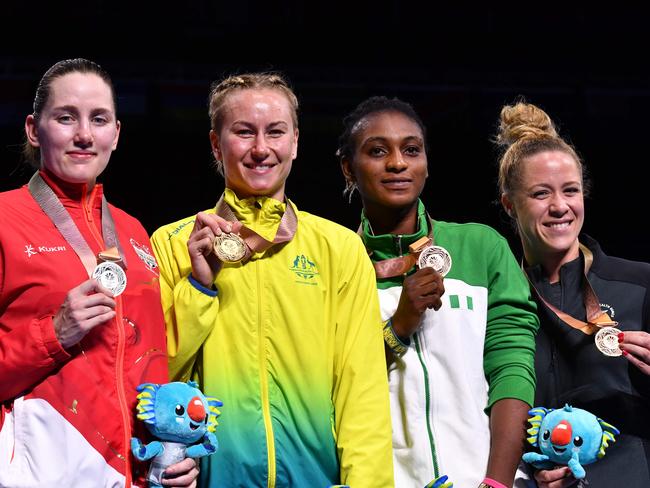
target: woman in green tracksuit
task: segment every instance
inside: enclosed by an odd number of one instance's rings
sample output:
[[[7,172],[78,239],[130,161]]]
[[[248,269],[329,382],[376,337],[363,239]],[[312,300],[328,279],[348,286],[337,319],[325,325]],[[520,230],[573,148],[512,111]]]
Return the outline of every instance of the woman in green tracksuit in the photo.
[[[361,103],[345,120],[338,153],[349,189],[358,188],[363,204],[360,232],[376,269],[378,290],[388,352],[390,356],[389,374],[393,435],[393,449],[396,487],[421,487],[444,473],[458,487],[511,486],[523,447],[527,412],[533,401],[535,379],[533,366],[534,338],[538,322],[527,284],[504,238],[491,228],[478,224],[460,224],[431,220],[420,198],[428,172],[424,125],[411,106],[399,100],[375,96]],[[418,257],[426,256],[429,251],[417,252],[427,238],[447,251],[438,258],[448,266],[438,273],[428,266],[416,266]]]

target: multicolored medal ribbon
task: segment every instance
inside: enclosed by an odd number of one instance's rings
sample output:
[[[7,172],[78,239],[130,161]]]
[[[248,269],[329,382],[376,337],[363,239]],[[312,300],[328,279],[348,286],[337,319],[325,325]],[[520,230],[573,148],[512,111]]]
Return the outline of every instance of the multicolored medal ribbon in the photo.
[[[224,233],[220,236],[216,236],[213,244],[216,255],[221,261],[231,263],[246,262],[252,254],[262,252],[276,244],[290,241],[295,234],[297,227],[297,216],[289,200],[285,198],[286,207],[273,240],[269,241],[243,224],[238,235],[233,233]],[[222,196],[216,205],[215,211],[217,215],[230,222],[240,222]]]
[[[594,339],[596,347],[602,354],[613,357],[622,355],[618,342],[618,335],[621,331],[617,328],[618,322],[612,320],[606,312],[601,310],[598,298],[588,279],[588,272],[593,262],[593,253],[587,247],[580,243],[579,247],[584,257],[584,264],[582,284],[582,293],[587,321],[582,321],[560,310],[545,300],[539,292],[526,272],[522,261],[521,267],[537,297],[563,322],[587,335],[595,335]]]
[[[452,260],[451,256],[447,250],[440,246],[434,245],[432,236],[425,236],[412,243],[409,247],[409,253],[403,256],[379,261],[373,263],[377,278],[388,278],[403,275],[409,271],[413,266],[417,264],[419,268],[431,267],[443,277],[450,271],[452,264]]]
[[[96,256],[93,252],[69,214],[52,189],[51,189],[38,172],[33,175],[28,184],[28,189],[34,199],[73,249],[81,261],[90,277],[94,278],[111,291],[115,297],[122,293],[126,287],[127,279],[125,271],[127,267],[126,258],[115,229],[115,225],[105,197],[102,197],[102,235],[107,248]]]

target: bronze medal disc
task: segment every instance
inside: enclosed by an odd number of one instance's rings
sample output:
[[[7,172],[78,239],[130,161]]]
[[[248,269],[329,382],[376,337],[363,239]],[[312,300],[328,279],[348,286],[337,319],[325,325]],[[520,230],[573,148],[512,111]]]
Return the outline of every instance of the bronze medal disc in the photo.
[[[433,245],[435,246],[426,246],[420,253],[418,259],[418,268],[430,267],[432,268],[443,277],[448,273],[452,265],[452,260],[448,251],[442,247]]]
[[[621,332],[620,330],[614,327],[603,327],[595,334],[595,342],[596,346],[601,353],[607,356],[615,357],[623,355],[619,347],[618,336]]]
[[[213,243],[215,253],[220,260],[224,262],[235,263],[240,261],[246,256],[246,245],[243,239],[236,234],[228,233],[224,233],[219,236],[216,236]]]
[[[106,261],[97,265],[93,271],[92,276],[95,279],[103,286],[111,291],[115,297],[119,296],[125,289],[127,284],[127,279],[125,271],[116,262]]]

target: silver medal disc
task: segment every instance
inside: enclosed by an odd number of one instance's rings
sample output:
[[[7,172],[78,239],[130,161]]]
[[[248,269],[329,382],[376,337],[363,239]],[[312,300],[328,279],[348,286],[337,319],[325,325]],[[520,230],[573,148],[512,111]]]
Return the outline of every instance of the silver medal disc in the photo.
[[[246,256],[246,245],[243,239],[236,234],[228,233],[224,233],[219,236],[216,236],[213,243],[215,253],[222,262],[228,262],[235,263],[240,261]]]
[[[92,277],[98,281],[101,285],[110,290],[113,294],[113,296],[118,296],[125,290],[127,282],[126,274],[122,267],[114,262],[106,261],[97,265],[92,274]]]
[[[618,336],[621,332],[620,330],[614,327],[603,327],[595,334],[595,342],[596,346],[601,353],[607,356],[615,357],[623,355],[619,347]]]
[[[443,277],[448,273],[452,265],[452,260],[448,251],[440,246],[427,246],[420,252],[418,260],[418,267],[420,268],[431,267],[432,268]]]

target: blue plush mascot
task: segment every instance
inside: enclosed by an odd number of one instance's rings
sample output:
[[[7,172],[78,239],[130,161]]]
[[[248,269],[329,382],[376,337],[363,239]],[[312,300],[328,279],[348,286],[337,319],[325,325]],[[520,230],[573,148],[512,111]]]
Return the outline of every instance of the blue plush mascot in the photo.
[[[215,453],[218,445],[215,434],[217,419],[220,413],[217,407],[222,406],[221,402],[214,398],[204,396],[193,380],[186,383],[176,382],[162,384],[145,383],[138,386],[137,418],[145,422],[147,429],[158,439],[145,445],[137,438],[131,438],[131,449],[135,457],[141,461],[153,458],[147,477],[150,487],[160,487],[163,471],[170,465],[177,463],[188,457],[197,458]]]
[[[548,409],[541,407],[532,408],[528,414],[533,416],[528,420],[532,427],[527,431],[529,435],[528,442],[535,447],[539,447],[541,453],[531,452],[523,454],[523,460],[540,469],[550,469],[557,465],[568,465],[575,479],[583,479],[586,474],[583,465],[591,464],[604,456],[610,442],[615,442],[615,436],[620,433],[618,429],[585,410],[566,405],[561,409]]]

